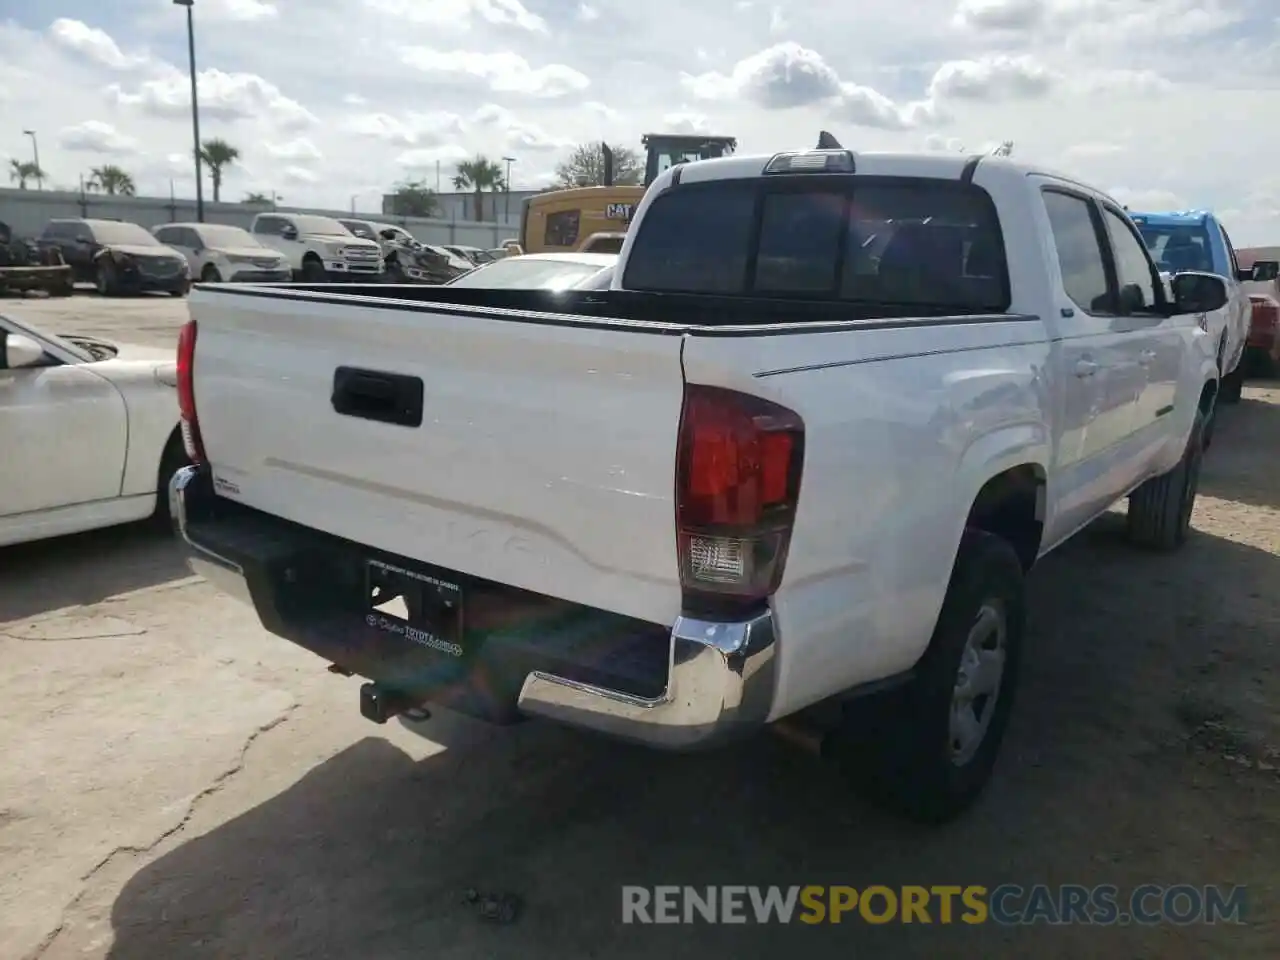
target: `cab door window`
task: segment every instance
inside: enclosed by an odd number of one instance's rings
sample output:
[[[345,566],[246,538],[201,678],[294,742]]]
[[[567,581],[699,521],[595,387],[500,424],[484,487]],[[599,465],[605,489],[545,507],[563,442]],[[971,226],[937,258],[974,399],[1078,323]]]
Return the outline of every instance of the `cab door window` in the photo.
[[[1126,218],[1104,204],[1103,215],[1113,253],[1117,277],[1118,307],[1121,315],[1151,313],[1158,313],[1161,301],[1157,292],[1158,278],[1146,247]]]

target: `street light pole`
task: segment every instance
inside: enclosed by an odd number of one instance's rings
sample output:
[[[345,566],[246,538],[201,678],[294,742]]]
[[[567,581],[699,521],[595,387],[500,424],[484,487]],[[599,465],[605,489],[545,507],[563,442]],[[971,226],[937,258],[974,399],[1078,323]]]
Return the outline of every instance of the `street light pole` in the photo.
[[[204,217],[201,153],[198,110],[197,73],[195,54],[193,12],[194,0],[173,0],[174,4],[186,8],[192,112],[197,212],[197,221],[203,223]]]
[[[510,208],[510,197],[511,183],[510,178],[511,164],[515,162],[515,158],[509,157],[502,157],[506,164],[506,173],[504,182],[505,186],[504,209],[504,221],[509,220]]]
[[[39,191],[43,189],[43,172],[40,164],[36,131],[32,130],[24,130],[23,133],[31,138],[33,147],[33,156],[36,169],[36,177]]]

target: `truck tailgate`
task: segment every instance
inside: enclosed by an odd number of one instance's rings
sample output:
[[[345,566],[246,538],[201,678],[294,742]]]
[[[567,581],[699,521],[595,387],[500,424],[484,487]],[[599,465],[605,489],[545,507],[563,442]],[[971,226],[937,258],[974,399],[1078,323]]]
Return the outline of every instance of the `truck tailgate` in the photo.
[[[271,514],[371,547],[504,584],[666,625],[679,616],[681,600],[674,525],[674,465],[683,386],[680,336],[581,323],[533,322],[434,311],[417,305],[247,291],[196,289],[189,302],[198,329],[193,392],[217,493]],[[397,418],[399,406],[413,407],[419,389],[421,423],[404,425],[368,417]]]

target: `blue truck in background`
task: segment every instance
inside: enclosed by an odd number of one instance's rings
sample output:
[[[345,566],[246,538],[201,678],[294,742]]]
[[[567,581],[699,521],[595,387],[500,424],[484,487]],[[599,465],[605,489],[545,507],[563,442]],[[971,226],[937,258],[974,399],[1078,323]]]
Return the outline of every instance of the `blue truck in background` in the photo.
[[[1217,335],[1220,378],[1217,399],[1227,403],[1239,402],[1245,371],[1242,361],[1251,319],[1252,306],[1243,283],[1253,279],[1257,267],[1244,269],[1240,267],[1228,233],[1215,216],[1209,211],[1143,212],[1129,211],[1129,216],[1141,234],[1160,271],[1172,275],[1188,271],[1206,272],[1221,276],[1227,283],[1229,296],[1227,305],[1208,319],[1210,333]]]

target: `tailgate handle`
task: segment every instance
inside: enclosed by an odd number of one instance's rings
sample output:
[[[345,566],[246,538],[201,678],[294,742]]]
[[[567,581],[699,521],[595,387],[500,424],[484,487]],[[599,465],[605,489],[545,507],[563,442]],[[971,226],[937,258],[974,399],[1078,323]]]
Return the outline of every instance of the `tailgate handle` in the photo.
[[[373,421],[413,427],[420,426],[423,419],[424,385],[420,377],[343,366],[335,370],[331,402],[335,413]]]

